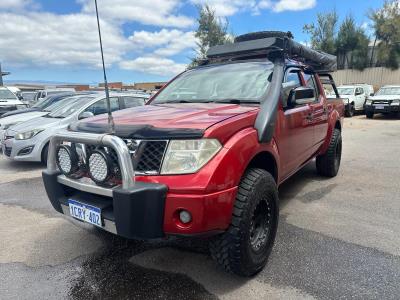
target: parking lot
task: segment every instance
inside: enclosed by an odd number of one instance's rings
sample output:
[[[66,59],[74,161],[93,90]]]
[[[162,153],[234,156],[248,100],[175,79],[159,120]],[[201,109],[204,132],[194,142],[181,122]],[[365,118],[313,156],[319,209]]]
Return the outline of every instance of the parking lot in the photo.
[[[0,288],[0,299],[52,299],[69,298],[78,299],[109,298],[172,299],[314,299],[398,299],[400,292],[400,156],[400,121],[398,117],[376,115],[372,121],[360,115],[346,120],[343,135],[344,148],[340,173],[336,178],[326,180],[317,176],[313,162],[280,187],[281,215],[276,243],[267,266],[262,272],[252,279],[245,279],[230,275],[217,268],[207,253],[206,241],[179,240],[149,242],[127,241],[99,231],[87,225],[65,218],[54,211],[46,196],[40,176],[43,166],[39,164],[16,163],[0,158],[0,277],[2,281]]]

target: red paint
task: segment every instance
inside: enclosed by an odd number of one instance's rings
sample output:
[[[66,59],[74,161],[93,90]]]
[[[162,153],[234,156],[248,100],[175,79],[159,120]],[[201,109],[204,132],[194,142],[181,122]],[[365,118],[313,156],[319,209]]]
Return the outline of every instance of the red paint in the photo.
[[[275,161],[277,170],[277,184],[280,184],[296,172],[308,161],[326,150],[334,128],[342,123],[344,108],[341,99],[327,101],[318,77],[316,77],[317,83],[321,92],[318,102],[291,109],[284,109],[282,103],[278,108],[278,112],[273,140],[269,143],[260,144],[254,125],[259,109],[257,105],[240,105],[208,103],[204,104],[173,104],[151,105],[124,110],[113,113],[116,124],[142,125],[151,125],[158,128],[187,128],[204,130],[204,138],[217,138],[224,147],[204,167],[195,174],[169,176],[137,176],[136,180],[140,181],[162,183],[167,185],[169,189],[166,200],[164,219],[164,231],[168,234],[197,234],[223,230],[229,226],[238,185],[242,176],[252,159],[260,153],[269,153]],[[186,225],[181,223],[178,218],[178,212],[183,209],[188,210],[193,216],[192,222]],[[100,116],[90,120],[97,123],[107,123],[107,116]]]

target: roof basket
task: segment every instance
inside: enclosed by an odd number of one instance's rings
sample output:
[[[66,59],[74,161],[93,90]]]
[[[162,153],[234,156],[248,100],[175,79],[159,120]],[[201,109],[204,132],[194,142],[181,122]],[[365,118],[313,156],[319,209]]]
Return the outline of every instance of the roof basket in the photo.
[[[270,58],[276,55],[282,55],[286,58],[297,60],[309,66],[316,72],[332,72],[337,70],[337,63],[336,56],[312,49],[302,44],[295,42],[290,32],[264,31],[242,35],[235,38],[235,42],[231,44],[220,45],[212,47],[208,50],[207,57],[209,62],[218,61],[244,59],[259,56],[266,56]]]

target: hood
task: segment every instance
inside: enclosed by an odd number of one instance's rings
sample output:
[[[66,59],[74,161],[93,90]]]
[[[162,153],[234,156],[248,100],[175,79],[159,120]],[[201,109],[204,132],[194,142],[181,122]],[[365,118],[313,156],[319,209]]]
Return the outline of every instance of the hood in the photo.
[[[36,117],[29,120],[10,127],[8,131],[17,132],[25,132],[30,130],[39,129],[45,129],[57,126],[60,122],[60,119],[54,118],[40,117]]]
[[[396,100],[400,99],[400,95],[378,95],[376,96],[372,96],[368,99],[373,100]]]
[[[0,119],[1,121],[1,118],[4,118],[8,116],[20,114],[30,112],[37,111],[41,111],[41,109],[37,108],[36,108],[30,107],[32,108],[28,108],[20,109],[8,112],[4,114],[0,117]]]
[[[116,132],[117,136],[126,137],[145,138],[150,136],[159,138],[164,137],[173,138],[202,136],[204,131],[211,126],[218,123],[238,115],[248,112],[258,110],[259,106],[247,106],[232,104],[204,103],[180,103],[178,104],[167,104],[147,105],[113,112]],[[107,132],[108,126],[108,118],[106,114],[79,122],[71,126],[71,130],[101,133]]]
[[[44,112],[38,111],[36,112],[29,112],[21,114],[13,115],[0,118],[0,128],[4,127],[4,125],[15,124],[27,121],[34,118],[42,116],[47,114],[47,112]]]

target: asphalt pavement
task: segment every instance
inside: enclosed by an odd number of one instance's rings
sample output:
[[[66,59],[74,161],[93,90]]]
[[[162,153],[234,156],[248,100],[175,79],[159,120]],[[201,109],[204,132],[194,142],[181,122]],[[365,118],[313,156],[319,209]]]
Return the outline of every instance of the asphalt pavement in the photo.
[[[43,165],[34,163],[15,163],[0,157],[0,299],[351,299],[400,299],[400,279],[400,118],[377,115],[372,121],[360,115],[344,121],[342,163],[339,175],[332,179],[320,178],[316,173],[314,163],[309,164],[280,187],[281,215],[276,243],[266,268],[254,278],[244,279],[221,271],[210,258],[205,240],[165,240],[150,242],[124,240],[80,222],[71,220],[55,212],[47,199],[40,176]]]

